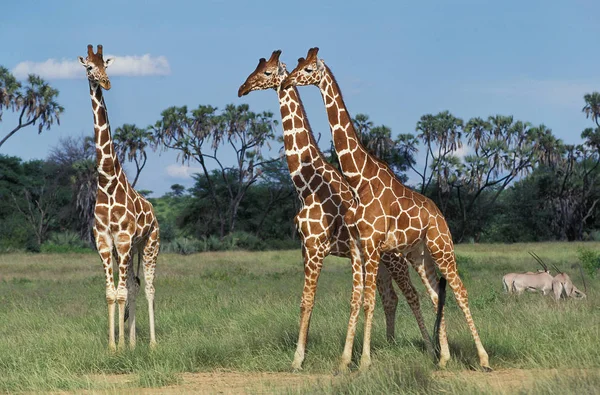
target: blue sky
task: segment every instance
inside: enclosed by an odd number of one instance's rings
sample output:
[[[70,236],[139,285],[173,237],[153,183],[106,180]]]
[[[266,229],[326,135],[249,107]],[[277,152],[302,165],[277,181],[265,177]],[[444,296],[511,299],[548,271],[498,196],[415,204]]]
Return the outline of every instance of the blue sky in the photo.
[[[584,93],[600,90],[600,52],[597,45],[600,34],[600,3],[596,0],[552,1],[477,1],[385,2],[305,0],[300,2],[232,1],[61,1],[45,2],[27,0],[6,2],[0,14],[0,35],[3,39],[0,64],[14,71],[22,70],[24,62],[42,63],[54,58],[55,64],[40,69],[48,81],[60,91],[59,101],[66,109],[60,124],[38,136],[35,128],[23,129],[0,148],[0,153],[27,159],[45,158],[62,136],[93,135],[92,113],[84,69],[73,72],[60,61],[71,61],[86,54],[86,44],[104,44],[104,52],[118,57],[109,70],[113,87],[105,96],[113,129],[129,122],[143,127],[158,121],[161,111],[170,106],[208,104],[221,108],[230,103],[248,103],[253,111],[271,110],[279,120],[277,96],[274,92],[254,92],[238,100],[237,88],[254,69],[260,57],[269,57],[274,48],[283,50],[281,58],[291,70],[311,46],[320,46],[320,54],[336,75],[351,114],[366,113],[375,123],[390,126],[394,134],[414,132],[417,121],[424,114],[447,110],[466,121],[475,116],[502,114],[550,127],[558,137],[569,143],[579,143],[581,130],[592,125],[581,112]],[[156,197],[168,191],[173,182],[191,186],[192,181],[176,162],[175,153],[151,154],[137,188],[153,190]],[[329,147],[330,134],[320,94],[316,87],[303,87],[300,91],[315,134],[322,134],[321,147]],[[15,125],[15,118],[6,113],[0,125],[0,136],[4,136]]]

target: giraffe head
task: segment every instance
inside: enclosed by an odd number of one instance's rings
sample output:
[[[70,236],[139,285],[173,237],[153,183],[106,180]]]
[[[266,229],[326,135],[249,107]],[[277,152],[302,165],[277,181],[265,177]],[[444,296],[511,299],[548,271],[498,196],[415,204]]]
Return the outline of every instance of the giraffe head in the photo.
[[[91,44],[87,46],[87,56],[85,59],[80,56],[78,57],[79,61],[86,69],[88,80],[93,83],[99,85],[106,90],[111,89],[111,84],[106,72],[106,68],[115,60],[111,57],[105,61],[103,58],[103,49],[102,45],[97,45],[97,52],[95,55]]]
[[[277,90],[280,86],[282,82],[287,76],[286,65],[278,60],[282,50],[275,50],[268,61],[264,58],[259,59],[259,63],[254,72],[250,74],[244,83],[240,87],[238,91],[238,97],[243,96],[254,90],[264,90],[272,88]]]
[[[287,88],[293,85],[297,86],[312,85],[319,85],[324,77],[325,71],[325,64],[322,60],[317,58],[317,55],[319,48],[316,47],[309,49],[306,58],[298,58],[298,64],[295,69],[291,72],[281,85],[283,89]]]

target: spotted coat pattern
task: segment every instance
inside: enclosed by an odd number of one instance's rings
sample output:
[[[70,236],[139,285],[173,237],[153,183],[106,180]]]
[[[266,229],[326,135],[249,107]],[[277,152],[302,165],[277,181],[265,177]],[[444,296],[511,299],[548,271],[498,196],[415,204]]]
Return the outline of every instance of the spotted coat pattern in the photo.
[[[317,284],[324,257],[330,254],[337,256],[351,258],[352,266],[361,266],[361,260],[357,250],[353,252],[349,230],[344,221],[344,217],[349,208],[356,203],[349,185],[336,168],[326,161],[319,149],[312,132],[296,87],[285,89],[280,88],[281,83],[288,75],[285,64],[279,61],[280,51],[274,51],[269,60],[262,58],[254,72],[249,75],[245,83],[240,87],[238,95],[242,96],[253,90],[275,89],[278,94],[284,132],[284,146],[289,170],[300,201],[300,209],[295,221],[302,240],[305,272],[305,278],[301,306],[300,332],[293,364],[293,368],[300,369],[303,362],[310,318],[313,307]],[[432,351],[430,339],[421,314],[418,295],[411,282],[406,261],[399,253],[383,253],[381,259],[384,264],[377,276],[377,287],[382,297],[386,318],[388,339],[393,339],[397,297],[391,282],[392,276],[406,298],[416,319],[426,345]]]
[[[417,269],[423,278],[432,277],[432,261],[450,285],[459,306],[462,310],[475,342],[481,365],[485,370],[489,369],[488,355],[481,342],[473,321],[468,304],[467,291],[458,275],[452,239],[447,223],[437,206],[428,198],[404,186],[397,178],[388,166],[371,155],[361,144],[342,97],[340,89],[331,71],[322,60],[317,58],[318,48],[310,48],[306,58],[300,58],[297,66],[281,85],[285,88],[294,85],[317,85],[321,91],[328,117],[335,149],[339,159],[342,172],[359,201],[356,210],[349,210],[346,216],[346,222],[354,225],[351,229],[352,235],[359,242],[364,261],[364,272],[358,270],[354,271],[353,301],[346,341],[340,368],[345,370],[350,362],[357,319],[360,306],[360,295],[364,286],[365,327],[361,368],[366,368],[371,364],[370,349],[371,324],[375,300],[375,279],[381,254],[391,251],[403,253]],[[444,365],[449,357],[444,323],[440,331],[440,343],[441,347],[440,364]],[[430,286],[428,290],[433,300],[437,303],[436,287]]]
[[[131,348],[135,347],[136,338],[135,329],[135,299],[140,284],[134,269],[133,256],[136,252],[142,255],[145,289],[149,309],[150,345],[156,345],[154,322],[154,288],[153,283],[156,263],[159,250],[159,227],[151,203],[132,188],[116,156],[102,89],[110,90],[111,85],[106,73],[106,69],[113,59],[103,60],[102,46],[98,45],[97,53],[93,53],[93,47],[89,45],[87,58],[79,57],[80,63],[86,68],[89,84],[94,120],[94,130],[98,176],[97,195],[94,213],[94,224],[93,231],[98,252],[103,262],[106,284],[106,299],[108,304],[109,334],[109,349],[116,349],[114,324],[115,304],[119,305],[119,349],[124,347],[124,333],[125,309],[127,304],[129,319],[129,340]],[[113,258],[118,266],[118,279],[116,288],[113,276]]]

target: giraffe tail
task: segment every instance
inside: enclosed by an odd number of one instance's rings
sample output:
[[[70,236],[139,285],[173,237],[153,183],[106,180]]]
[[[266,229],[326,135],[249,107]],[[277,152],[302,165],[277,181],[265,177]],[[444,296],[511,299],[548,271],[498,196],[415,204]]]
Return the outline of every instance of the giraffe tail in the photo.
[[[445,304],[446,294],[446,286],[447,282],[445,278],[442,276],[439,281],[438,288],[438,302],[436,318],[434,325],[433,334],[433,345],[436,356],[439,360],[440,350],[439,335],[441,322],[443,314],[443,309]]]
[[[141,256],[142,255],[138,254],[138,263],[137,272],[134,276],[134,280],[136,283],[137,288],[139,288],[141,283],[139,275],[140,267]],[[124,319],[125,323],[128,319],[129,315],[129,297],[126,302],[125,308]]]
[[[129,315],[129,297],[126,302],[125,308],[124,319],[125,323],[128,319]],[[137,284],[138,288],[140,285],[140,278],[137,276],[135,276],[135,280]]]

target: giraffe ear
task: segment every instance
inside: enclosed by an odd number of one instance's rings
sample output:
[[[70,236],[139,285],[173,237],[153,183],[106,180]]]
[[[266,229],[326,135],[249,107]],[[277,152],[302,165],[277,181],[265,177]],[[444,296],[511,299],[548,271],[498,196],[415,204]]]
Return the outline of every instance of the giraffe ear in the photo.
[[[87,67],[87,63],[83,57],[79,56],[78,55],[78,59],[81,65],[85,67]]]
[[[107,68],[114,62],[114,58],[111,58],[107,59],[104,63],[104,67]]]
[[[325,64],[322,59],[317,59],[316,63],[318,72],[322,72],[325,68]]]
[[[283,75],[285,73],[286,69],[286,64],[282,62],[278,62],[278,73],[279,75]]]

